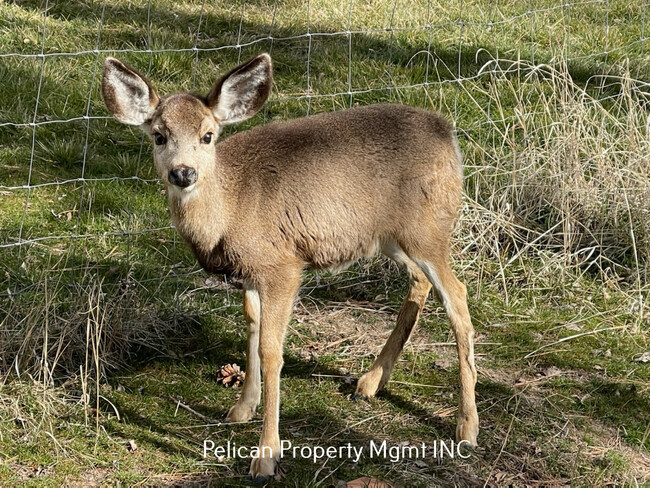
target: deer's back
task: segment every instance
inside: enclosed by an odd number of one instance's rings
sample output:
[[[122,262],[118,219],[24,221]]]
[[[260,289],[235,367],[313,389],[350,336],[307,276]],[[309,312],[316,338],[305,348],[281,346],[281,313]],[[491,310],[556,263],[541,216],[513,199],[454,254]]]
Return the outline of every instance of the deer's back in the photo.
[[[257,231],[264,234],[275,248],[294,254],[316,267],[334,267],[374,253],[382,242],[397,239],[408,228],[436,218],[443,227],[452,225],[460,201],[461,170],[452,127],[436,113],[399,105],[386,104],[358,108],[265,125],[227,138],[218,147],[218,165],[236,173],[240,188],[236,205],[240,210],[241,227],[250,234]]]

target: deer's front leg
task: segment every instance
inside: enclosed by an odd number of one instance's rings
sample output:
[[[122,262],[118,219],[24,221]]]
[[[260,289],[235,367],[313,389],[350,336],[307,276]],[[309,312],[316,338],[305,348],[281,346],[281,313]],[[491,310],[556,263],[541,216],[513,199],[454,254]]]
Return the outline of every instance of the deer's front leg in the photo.
[[[264,411],[262,431],[259,447],[259,457],[252,460],[250,474],[255,481],[262,481],[266,478],[274,475],[277,462],[280,454],[279,421],[280,374],[283,363],[283,348],[284,338],[296,293],[300,283],[301,267],[280,272],[274,270],[273,279],[259,285],[259,291],[261,306],[261,318],[259,352],[264,383]]]
[[[260,320],[260,301],[258,292],[252,287],[249,289],[245,287],[243,295],[243,309],[244,315],[247,325],[247,349],[246,374],[241,394],[237,402],[230,410],[226,418],[228,422],[245,422],[250,420],[253,416],[260,402],[261,386],[259,348]]]

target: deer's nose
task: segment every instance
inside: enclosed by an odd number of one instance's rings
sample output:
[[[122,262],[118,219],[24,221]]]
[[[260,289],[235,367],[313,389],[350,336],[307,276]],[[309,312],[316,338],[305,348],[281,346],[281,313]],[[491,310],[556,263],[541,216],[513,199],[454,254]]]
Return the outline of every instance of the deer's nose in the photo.
[[[197,174],[195,170],[191,168],[182,167],[170,170],[169,175],[169,179],[170,183],[179,187],[184,188],[188,187],[193,184],[197,181]]]

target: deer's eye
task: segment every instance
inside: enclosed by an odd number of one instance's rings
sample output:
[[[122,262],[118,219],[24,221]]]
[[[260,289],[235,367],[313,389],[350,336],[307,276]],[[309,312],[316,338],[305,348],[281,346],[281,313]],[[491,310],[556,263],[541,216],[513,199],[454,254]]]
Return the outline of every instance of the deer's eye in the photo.
[[[157,131],[154,135],[154,140],[156,145],[162,145],[166,144],[167,140],[165,136],[158,132]]]
[[[213,134],[212,132],[208,132],[201,138],[201,142],[205,144],[210,144],[212,140]]]

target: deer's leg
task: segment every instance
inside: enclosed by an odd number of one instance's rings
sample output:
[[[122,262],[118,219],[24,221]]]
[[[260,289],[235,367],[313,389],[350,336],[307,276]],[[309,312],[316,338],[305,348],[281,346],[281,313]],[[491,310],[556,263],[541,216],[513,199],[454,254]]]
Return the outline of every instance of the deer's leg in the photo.
[[[283,344],[286,330],[296,294],[300,284],[301,268],[280,271],[274,270],[272,280],[260,284],[259,291],[261,306],[261,314],[259,352],[264,383],[264,409],[262,433],[259,445],[259,457],[253,459],[250,468],[250,476],[257,481],[263,481],[265,477],[274,476],[277,460],[280,454],[279,421],[280,389],[280,374],[283,363]]]
[[[467,305],[465,285],[456,278],[449,264],[448,253],[441,253],[439,248],[437,252],[431,253],[427,259],[417,259],[412,256],[414,260],[425,274],[432,284],[448,315],[455,335],[459,359],[460,393],[456,433],[457,441],[467,441],[473,446],[477,446],[477,438],[479,427],[479,422],[475,400],[475,387],[477,376],[474,358],[474,331]]]
[[[243,295],[243,307],[244,317],[247,324],[247,351],[246,374],[241,394],[235,405],[231,408],[226,418],[227,421],[234,422],[245,422],[251,419],[254,415],[260,401],[261,389],[260,362],[259,351],[260,329],[260,300],[258,292],[254,289],[249,289],[245,288]]]
[[[396,326],[370,370],[359,379],[353,398],[370,398],[388,382],[393,367],[412,331],[416,324],[430,290],[431,285],[424,274],[403,252],[403,256],[388,255],[399,262],[406,264],[409,273],[411,286],[398,315]]]

